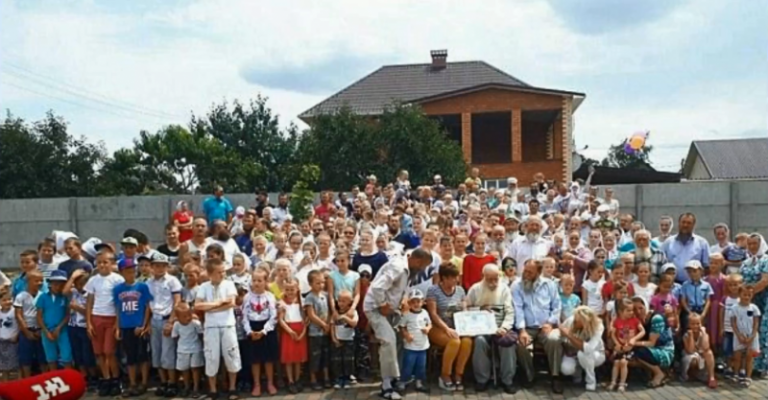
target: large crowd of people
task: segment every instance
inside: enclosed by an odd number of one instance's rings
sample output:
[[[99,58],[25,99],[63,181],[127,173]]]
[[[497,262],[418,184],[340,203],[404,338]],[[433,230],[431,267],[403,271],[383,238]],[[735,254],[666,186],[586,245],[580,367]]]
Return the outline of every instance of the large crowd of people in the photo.
[[[557,183],[537,174],[529,188],[519,188],[517,178],[508,178],[508,188],[484,188],[477,169],[452,191],[435,175],[433,184],[412,188],[405,170],[391,183],[380,184],[374,176],[348,193],[323,192],[305,220],[294,220],[289,211],[290,196],[281,193],[273,206],[265,192],[257,192],[255,204],[234,207],[219,186],[202,205],[203,214],[196,216],[182,200],[165,229],[165,243],[151,244],[146,233],[128,227],[118,244],[58,230],[18,256],[21,274],[12,281],[0,272],[0,370],[3,380],[59,368],[77,368],[102,396],[140,396],[147,392],[151,374],[158,377],[156,396],[235,400],[243,390],[257,396],[299,391],[348,388],[361,380],[381,379],[381,397],[398,400],[407,390],[428,391],[427,364],[437,376],[437,387],[448,392],[463,391],[468,363],[476,392],[495,384],[508,394],[533,384],[546,372],[553,392],[562,394],[566,376],[589,391],[597,390],[599,374],[604,390],[625,391],[630,369],[647,372],[649,388],[665,385],[670,379],[699,380],[715,389],[720,378],[748,387],[754,377],[768,377],[768,287],[768,247],[759,233],[732,233],[724,223],[713,226],[715,244],[696,234],[696,215],[661,216],[657,227],[647,227],[621,206],[611,190],[579,181]],[[469,335],[457,316],[474,311],[495,321],[496,331]],[[546,360],[545,372],[533,360]]]

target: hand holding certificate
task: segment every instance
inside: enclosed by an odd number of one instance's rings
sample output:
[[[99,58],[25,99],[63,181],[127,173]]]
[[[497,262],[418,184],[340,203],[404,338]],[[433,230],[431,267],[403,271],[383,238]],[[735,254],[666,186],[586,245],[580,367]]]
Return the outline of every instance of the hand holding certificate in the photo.
[[[461,336],[470,336],[493,335],[497,333],[498,329],[495,316],[493,312],[477,310],[478,311],[465,311],[454,313],[453,317],[457,333]]]

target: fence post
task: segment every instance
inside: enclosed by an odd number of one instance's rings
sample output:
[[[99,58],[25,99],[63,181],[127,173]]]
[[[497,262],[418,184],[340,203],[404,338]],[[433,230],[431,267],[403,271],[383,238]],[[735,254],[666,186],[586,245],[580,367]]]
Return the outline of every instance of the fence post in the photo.
[[[79,235],[79,224],[77,212],[78,206],[78,199],[75,197],[70,197],[69,200],[68,211],[69,215],[70,231],[75,233]]]
[[[729,224],[730,232],[734,234],[740,232],[740,222],[738,217],[739,197],[739,186],[737,181],[731,181],[729,185],[730,196],[729,213]]]
[[[643,185],[639,184],[635,184],[635,220],[643,222]]]

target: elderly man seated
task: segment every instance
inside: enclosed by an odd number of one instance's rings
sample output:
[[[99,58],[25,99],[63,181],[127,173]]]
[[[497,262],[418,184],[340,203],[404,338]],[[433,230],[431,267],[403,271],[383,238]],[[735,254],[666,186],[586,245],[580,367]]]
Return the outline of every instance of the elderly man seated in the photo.
[[[500,376],[504,391],[509,394],[514,394],[516,390],[513,383],[516,367],[516,360],[515,345],[508,333],[513,327],[514,321],[514,311],[510,289],[505,285],[500,285],[500,269],[494,264],[486,264],[483,269],[483,279],[471,287],[467,296],[467,306],[480,308],[494,313],[498,329],[495,336],[479,336],[474,339],[473,364],[477,392],[486,391],[491,375],[493,366],[491,351],[491,346],[495,343],[498,349],[500,362]]]
[[[650,265],[651,281],[657,284],[660,279],[661,268],[667,261],[665,254],[660,250],[653,247],[651,233],[644,229],[634,232],[634,241],[635,247],[631,253],[634,254],[634,259],[635,267],[642,263],[647,263]]]
[[[552,377],[552,389],[554,393],[559,394],[563,392],[562,384],[559,378],[563,352],[560,334],[557,328],[561,312],[561,304],[557,287],[548,280],[541,278],[542,262],[535,260],[529,260],[525,262],[521,280],[514,283],[511,288],[515,318],[515,326],[519,333],[519,339],[517,347],[517,355],[527,376],[527,387],[533,384],[535,374],[532,355],[527,347],[534,340],[544,348]]]

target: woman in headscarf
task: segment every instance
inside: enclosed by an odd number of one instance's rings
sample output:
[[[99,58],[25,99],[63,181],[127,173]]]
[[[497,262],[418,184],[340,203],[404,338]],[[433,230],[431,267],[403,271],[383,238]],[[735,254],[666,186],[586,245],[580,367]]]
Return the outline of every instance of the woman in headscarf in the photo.
[[[584,370],[586,377],[586,390],[591,391],[596,390],[596,382],[595,369],[605,363],[605,350],[602,338],[604,327],[600,318],[590,307],[580,306],[575,309],[573,315],[565,320],[559,327],[561,336],[564,340],[564,354],[561,366],[561,373],[567,376],[572,375],[578,384],[581,380],[581,370]]]
[[[175,212],[172,217],[173,224],[177,226],[179,231],[179,242],[182,243],[192,238],[193,234],[193,224],[194,216],[192,212],[189,208],[187,202],[182,200],[177,203]]]
[[[640,366],[652,373],[652,378],[648,385],[651,389],[664,385],[665,372],[673,363],[675,350],[672,331],[663,315],[654,313],[650,311],[647,303],[643,297],[633,297],[635,315],[643,325],[646,333],[643,339],[630,345],[634,344],[634,361],[631,366]]]
[[[610,232],[609,232],[604,235],[603,240],[603,247],[606,251],[606,255],[604,265],[606,271],[611,271],[615,262],[617,261],[619,254],[618,250],[616,248],[616,235]]]
[[[753,285],[754,289],[754,296],[752,302],[759,307],[764,316],[768,309],[768,271],[768,256],[765,255],[765,242],[763,238],[760,234],[754,233],[749,236],[747,244],[747,257],[742,264],[740,270],[745,285]],[[759,331],[760,353],[753,361],[754,370],[759,372],[763,378],[768,376],[768,318],[764,317],[760,321]]]

